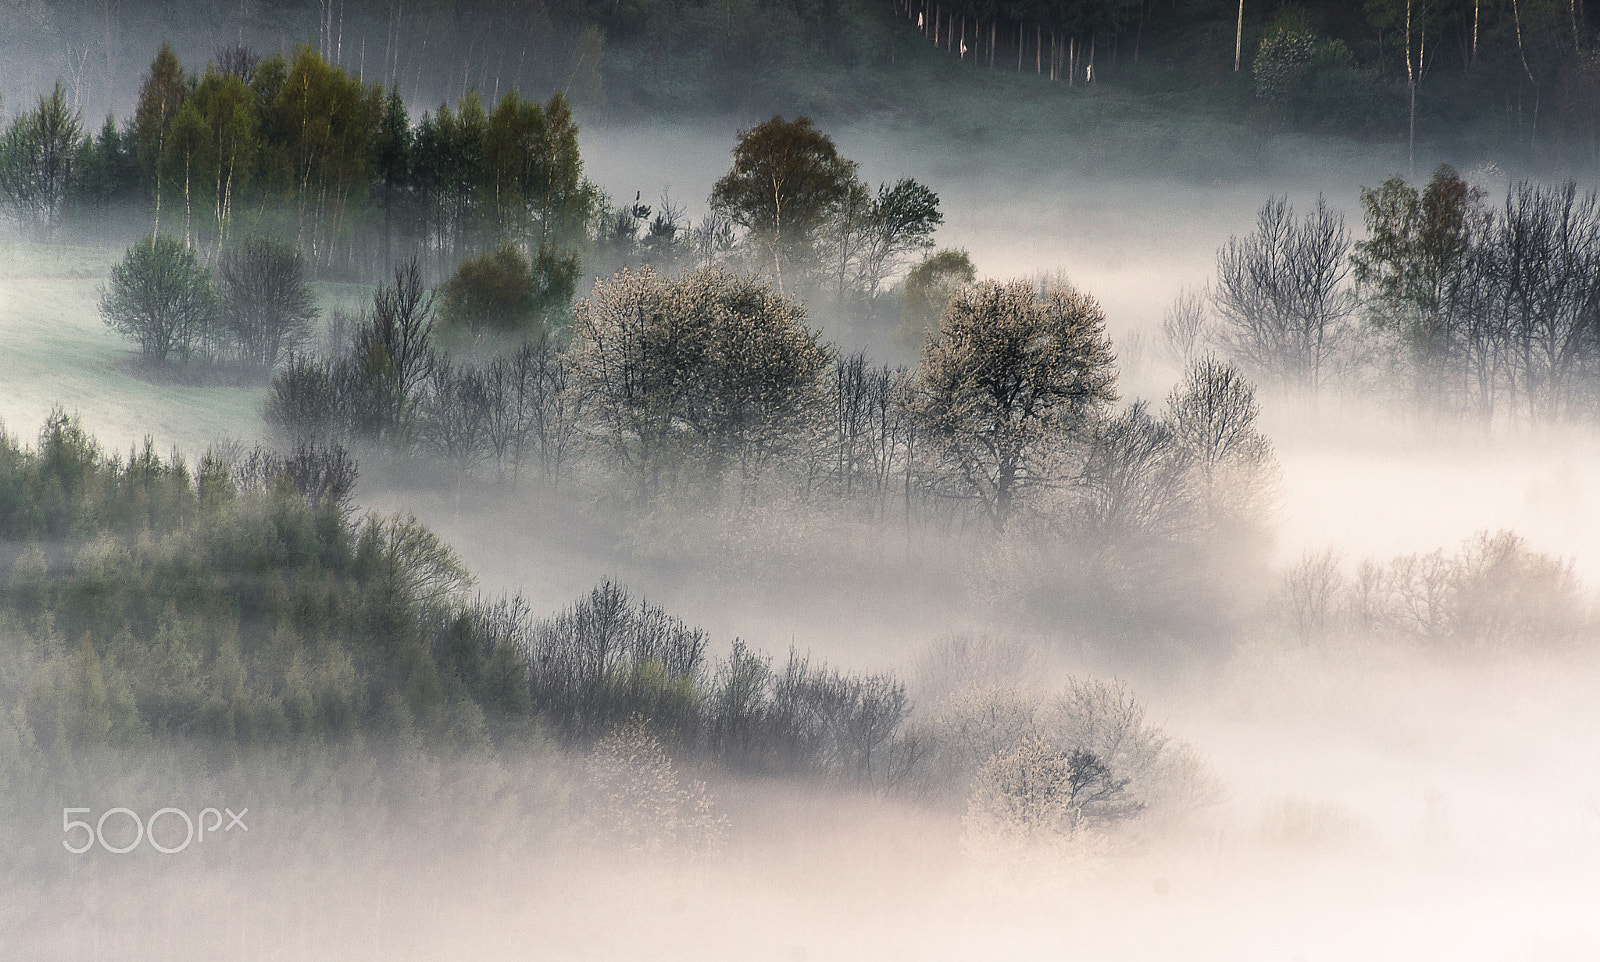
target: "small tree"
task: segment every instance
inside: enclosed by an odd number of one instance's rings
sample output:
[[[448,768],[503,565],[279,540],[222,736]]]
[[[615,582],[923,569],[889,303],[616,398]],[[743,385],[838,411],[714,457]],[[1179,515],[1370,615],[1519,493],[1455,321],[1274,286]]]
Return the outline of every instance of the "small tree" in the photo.
[[[1002,530],[1029,491],[1051,481],[1066,443],[1083,436],[1101,406],[1115,399],[1113,355],[1104,330],[1104,314],[1093,298],[1066,287],[1050,286],[1039,292],[1026,282],[985,282],[954,295],[946,310],[940,330],[928,338],[912,389],[912,407],[929,429],[933,463],[929,466],[936,490],[945,495],[976,500],[995,527]]]
[[[318,312],[309,286],[305,281],[303,261],[297,251],[287,245],[264,238],[253,238],[238,249],[224,253],[218,261],[217,275],[220,283],[223,314],[240,361],[266,368],[274,367],[286,351],[294,349],[305,339]]]
[[[1234,366],[1206,354],[1190,364],[1181,383],[1169,395],[1166,406],[1174,440],[1185,455],[1196,480],[1195,496],[1209,524],[1214,526],[1226,520],[1260,523],[1275,491],[1278,469],[1271,442],[1257,427],[1260,410],[1253,387]]]
[[[967,251],[959,249],[945,249],[930,255],[910,270],[903,284],[904,303],[901,326],[897,336],[901,343],[913,349],[919,348],[927,334],[936,328],[946,305],[957,291],[973,283],[978,275]]]
[[[175,357],[181,362],[187,361],[196,343],[205,336],[217,315],[217,300],[208,271],[197,263],[193,250],[173,238],[160,236],[131,246],[122,262],[112,268],[110,284],[101,297],[100,312],[106,323],[120,333],[137,341],[142,357],[151,364],[162,364]]]
[[[416,259],[394,269],[394,282],[375,291],[372,309],[355,331],[349,368],[354,380],[349,389],[363,399],[364,410],[358,419],[370,434],[403,433],[421,387],[435,363],[431,337],[435,318],[435,296],[423,286]]]
[[[462,262],[452,277],[441,288],[440,322],[477,336],[493,332],[540,337],[556,314],[566,315],[581,267],[575,255],[559,253],[552,245],[541,245],[533,263],[514,245],[506,244],[497,250]]]

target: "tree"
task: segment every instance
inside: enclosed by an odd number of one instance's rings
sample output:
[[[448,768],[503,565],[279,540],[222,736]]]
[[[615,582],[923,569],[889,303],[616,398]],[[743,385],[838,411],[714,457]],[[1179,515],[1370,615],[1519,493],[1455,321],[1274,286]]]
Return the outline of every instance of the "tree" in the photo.
[[[74,165],[87,141],[83,134],[79,114],[68,106],[59,81],[51,93],[40,97],[37,107],[14,118],[0,140],[0,192],[20,223],[30,225],[46,233],[52,232],[60,225],[74,177]]]
[[[358,188],[364,193],[370,186],[370,149],[387,109],[381,86],[366,87],[341,67],[327,62],[308,45],[299,46],[286,66],[280,58],[270,58],[257,67],[253,79],[262,106],[264,150],[264,186],[276,194],[295,214],[296,247],[304,251],[314,271],[332,263],[334,247],[348,229],[346,217]]]
[[[1102,559],[1110,558],[1123,569],[1146,557],[1139,548],[1168,546],[1187,532],[1192,522],[1192,500],[1188,482],[1191,465],[1189,453],[1177,442],[1171,422],[1151,415],[1146,402],[1142,400],[1096,425],[1074,487],[1078,521]]]
[[[206,334],[217,313],[217,302],[209,272],[196,262],[194,251],[171,237],[161,236],[149,241],[141,241],[130,247],[123,261],[111,268],[110,285],[101,296],[100,313],[107,324],[122,334],[136,340],[147,363],[162,364],[174,357],[186,362],[196,342]]]
[[[908,257],[933,246],[932,233],[943,220],[937,195],[927,187],[909,178],[904,178],[892,187],[881,185],[875,198],[869,195],[863,184],[853,184],[832,225],[833,241],[836,246],[836,279],[839,293],[853,290],[875,296],[884,279],[898,270]]]
[[[1468,184],[1448,165],[1440,165],[1421,194],[1396,176],[1376,189],[1363,188],[1360,193],[1368,236],[1354,245],[1351,260],[1354,277],[1370,306],[1367,322],[1396,344],[1411,367],[1420,397],[1432,400],[1449,387],[1446,376],[1464,359],[1465,345],[1460,342],[1479,306],[1465,295],[1473,280],[1466,275],[1475,268],[1474,247],[1483,242],[1491,218],[1483,205],[1483,191]]]
[[[495,251],[461,263],[452,277],[439,289],[442,300],[440,319],[447,325],[463,329],[475,337],[492,332],[538,337],[546,331],[549,321],[567,313],[580,269],[576,255],[559,253],[552,244],[542,244],[532,264],[515,245],[507,243]]]
[[[292,350],[305,339],[317,314],[314,297],[306,281],[303,260],[295,249],[267,238],[253,238],[239,248],[224,253],[218,260],[217,273],[221,289],[222,312],[240,361],[265,368],[273,368],[287,350]]]
[[[1593,363],[1600,340],[1600,199],[1591,190],[1580,194],[1570,180],[1561,186],[1542,187],[1523,182],[1510,189],[1491,236],[1494,269],[1509,355],[1507,368],[1518,384],[1531,418],[1560,417],[1575,399],[1575,379],[1587,363]]]
[[[1236,367],[1207,354],[1190,363],[1180,384],[1173,388],[1166,401],[1174,442],[1184,451],[1197,482],[1195,495],[1209,525],[1214,526],[1225,521],[1261,521],[1277,480],[1277,467],[1271,442],[1257,427],[1260,410],[1253,389]]]
[[[904,301],[901,324],[897,337],[902,344],[915,349],[920,347],[927,334],[936,328],[947,304],[954,294],[976,280],[976,270],[967,252],[960,249],[945,249],[933,254],[911,269],[903,283]]]
[[[578,370],[595,397],[603,433],[618,460],[639,474],[642,497],[654,494],[670,471],[692,453],[700,456],[708,481],[715,485],[726,465],[737,464],[744,479],[753,480],[771,460],[796,440],[797,428],[813,405],[829,355],[815,331],[804,326],[804,309],[755,279],[737,277],[717,268],[700,269],[676,279],[664,278],[648,268],[640,273],[625,272],[597,285],[594,295],[577,308]]]
[[[942,495],[976,500],[996,529],[1003,529],[1030,491],[1055,481],[1066,444],[1085,437],[1103,405],[1114,400],[1114,361],[1104,329],[1104,313],[1091,296],[1055,284],[1038,291],[1026,282],[986,281],[957,293],[950,301],[938,332],[928,338],[911,388],[913,409],[929,430],[933,486]]]
[[[734,168],[714,185],[710,206],[727,213],[736,224],[751,231],[770,253],[779,294],[784,293],[784,265],[808,264],[814,260],[815,237],[839,204],[847,199],[856,178],[856,165],[840,156],[831,138],[816,129],[809,118],[801,117],[789,123],[776,115],[770,120],[740,133],[734,152]]]
[[[362,401],[361,419],[370,433],[404,436],[422,384],[436,361],[431,343],[435,316],[435,297],[422,283],[420,268],[415,258],[394,270],[392,284],[380,287],[374,294],[373,306],[356,331],[350,359],[354,366],[349,372],[355,382],[349,387]]]
[[[391,87],[376,134],[370,146],[370,164],[374,180],[372,194],[383,212],[383,270],[387,273],[391,268],[393,239],[395,228],[396,212],[403,205],[409,183],[413,146],[413,135],[408,114],[397,89]]]
[[[1286,198],[1271,198],[1258,214],[1256,231],[1242,238],[1235,235],[1217,255],[1217,281],[1212,290],[1212,302],[1222,323],[1221,338],[1235,358],[1290,385],[1299,385],[1316,394],[1344,332],[1343,324],[1356,308],[1355,294],[1344,284],[1350,269],[1346,258],[1351,243],[1341,215],[1329,209],[1320,195],[1315,206],[1304,218],[1297,219]]]
[[[188,91],[182,67],[170,44],[164,41],[141,85],[135,116],[137,151],[141,171],[155,198],[155,215],[151,238],[159,235],[162,201],[162,164],[167,152],[167,134],[184,101]]]
[[[441,304],[440,318],[446,325],[463,329],[475,336],[491,331],[535,330],[538,323],[537,306],[534,301],[534,282],[531,265],[521,251],[511,244],[505,244],[495,251],[461,262],[454,275],[440,288]]]
[[[202,127],[198,131],[202,145],[203,168],[198,172],[201,191],[209,196],[218,247],[227,242],[236,199],[251,183],[258,169],[259,139],[259,117],[255,95],[240,76],[209,68],[184,106],[186,111],[191,104]]]

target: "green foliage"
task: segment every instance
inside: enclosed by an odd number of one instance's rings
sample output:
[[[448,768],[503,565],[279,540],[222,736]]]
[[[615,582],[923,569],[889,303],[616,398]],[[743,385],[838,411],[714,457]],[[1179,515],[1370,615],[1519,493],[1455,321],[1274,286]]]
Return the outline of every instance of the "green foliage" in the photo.
[[[532,264],[515,245],[505,244],[497,250],[462,262],[452,277],[440,288],[441,301],[440,319],[447,328],[461,329],[472,335],[497,334],[538,338],[570,305],[580,266],[575,256],[559,254],[551,244],[541,245]]]
[[[741,133],[734,151],[734,168],[714,185],[711,201],[713,207],[727,212],[736,224],[751,230],[768,252],[781,293],[784,283],[784,265],[794,263],[809,267],[817,255],[814,248],[819,231],[838,205],[846,199],[856,178],[856,164],[841,157],[831,138],[817,130],[810,119],[802,116],[789,123],[778,116]]]
[[[0,136],[0,196],[20,223],[44,234],[54,231],[63,219],[74,182],[74,169],[87,142],[82,132],[80,115],[68,106],[65,93],[58,81],[50,94],[41,96],[36,109],[17,115]]]
[[[206,341],[216,320],[218,306],[209,271],[198,263],[193,249],[172,238],[159,236],[132,245],[123,261],[112,268],[109,285],[101,299],[100,312],[107,325],[137,342],[144,361],[156,365],[175,359],[182,364]]]
[[[551,619],[534,619],[523,601],[467,598],[473,579],[447,545],[412,516],[349,518],[342,498],[314,475],[335,470],[326,453],[309,448],[286,458],[255,451],[230,467],[210,452],[194,479],[179,458],[163,460],[147,446],[124,459],[103,454],[70,418],[57,414],[33,451],[0,437],[0,535],[15,551],[0,596],[0,619],[25,640],[0,651],[0,677],[21,686],[22,728],[0,726],[0,767],[24,759],[33,748],[66,757],[157,740],[190,739],[217,765],[258,749],[368,739],[376,745],[481,751],[495,738],[522,738],[538,722],[577,744],[590,744],[634,718],[647,719],[668,745],[765,768],[827,772],[879,783],[889,777],[888,748],[908,711],[903,687],[886,676],[858,678],[815,667],[793,654],[787,672],[748,677],[746,705],[732,704],[705,664],[708,635],[608,582]],[[755,702],[764,706],[756,729],[746,716]]]
[[[903,282],[904,308],[896,339],[904,346],[919,350],[925,337],[935,329],[950,299],[961,289],[973,283],[978,275],[967,251],[959,249],[945,249],[934,253],[912,268]]]
[[[1269,31],[1262,39],[1252,66],[1255,96],[1275,113],[1297,123],[1341,130],[1369,128],[1397,120],[1393,96],[1380,84],[1375,72],[1358,64],[1349,47],[1340,40],[1322,38],[1302,28],[1281,25]]]

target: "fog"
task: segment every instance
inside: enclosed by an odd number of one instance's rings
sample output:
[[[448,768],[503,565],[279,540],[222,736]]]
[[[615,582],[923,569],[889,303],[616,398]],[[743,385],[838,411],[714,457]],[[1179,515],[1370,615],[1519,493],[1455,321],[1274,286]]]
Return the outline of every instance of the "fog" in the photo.
[[[1185,635],[1136,622],[1102,637],[1079,621],[1050,624],[990,591],[970,532],[929,534],[797,513],[744,524],[692,503],[635,513],[582,491],[478,483],[403,464],[362,463],[358,509],[415,513],[453,547],[486,595],[521,594],[536,613],[556,612],[606,578],[710,633],[712,654],[726,657],[736,637],[779,659],[792,648],[854,671],[894,671],[909,682],[915,721],[935,725],[942,692],[917,666],[933,645],[960,633],[1011,640],[1028,653],[1026,675],[996,677],[1045,698],[1076,678],[1121,678],[1164,734],[1191,744],[1221,789],[1200,803],[1057,840],[1001,840],[978,831],[963,796],[915,786],[889,791],[831,780],[739,774],[695,758],[677,759],[672,791],[702,779],[711,821],[693,823],[646,786],[627,831],[601,826],[596,755],[541,730],[494,750],[451,758],[372,745],[312,756],[275,748],[220,770],[185,741],[68,763],[43,796],[0,803],[16,848],[0,855],[0,955],[20,959],[770,959],[774,960],[1001,959],[1563,962],[1600,957],[1600,654],[1591,635],[1571,644],[1508,641],[1464,650],[1366,636],[1343,627],[1310,642],[1280,632],[1279,575],[1306,554],[1332,548],[1347,575],[1363,560],[1453,550],[1480,531],[1514,530],[1534,550],[1571,563],[1593,610],[1600,578],[1600,443],[1592,423],[1539,427],[1451,422],[1351,389],[1310,401],[1262,390],[1262,424],[1282,469],[1261,579],[1245,564],[1216,578],[1244,598],[1225,638],[1198,654]],[[1120,402],[1163,399],[1181,372],[1160,346],[1160,316],[1180,291],[1207,283],[1219,244],[1249,229],[1265,197],[1285,193],[1299,206],[1322,194],[1359,230],[1356,190],[1398,172],[1392,147],[1312,163],[1284,142],[1257,166],[1197,178],[1191,163],[1056,165],[1048,136],[1032,157],[1006,159],[906,120],[822,122],[870,185],[910,175],[938,192],[944,217],[937,245],[969,250],[981,276],[1006,278],[1060,271],[1103,304],[1120,365]],[[585,172],[616,200],[669,196],[697,220],[748,118],[644,124],[603,117],[582,129]],[[85,428],[121,448],[136,427],[198,455],[218,415],[193,385],[170,391],[171,422],[133,425],[127,399],[153,408],[162,387],[109,362],[92,371],[105,395],[5,398],[6,429],[25,436],[52,402],[78,407]],[[62,807],[154,809],[248,806],[250,829],[180,855],[62,852],[56,820]],[[824,338],[912,364],[890,335],[817,312]],[[24,718],[18,687],[0,677],[0,710]],[[28,392],[51,389],[27,350],[0,358],[28,357]],[[93,315],[65,322],[94,330],[107,357],[114,351]],[[237,417],[231,436],[258,437],[259,424]],[[18,776],[0,742],[0,787]],[[0,299],[0,326],[21,312]]]

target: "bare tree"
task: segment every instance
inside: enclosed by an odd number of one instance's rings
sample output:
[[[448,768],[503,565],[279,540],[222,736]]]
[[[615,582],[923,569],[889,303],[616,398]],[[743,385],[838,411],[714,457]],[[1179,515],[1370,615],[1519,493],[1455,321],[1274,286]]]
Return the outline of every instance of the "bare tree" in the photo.
[[[1600,202],[1592,191],[1579,194],[1572,182],[1551,189],[1524,183],[1516,185],[1508,195],[1493,238],[1511,350],[1510,362],[1531,417],[1552,419],[1560,416],[1573,399],[1575,377],[1595,345],[1596,318],[1600,316]]]
[[[395,269],[393,283],[376,290],[372,309],[355,331],[351,358],[359,368],[359,375],[371,395],[366,400],[377,409],[369,412],[379,432],[403,432],[421,385],[433,367],[431,336],[434,318],[434,294],[424,287],[416,258]]]
[[[1259,213],[1255,231],[1243,237],[1233,237],[1217,255],[1217,280],[1212,290],[1212,302],[1222,322],[1222,339],[1231,354],[1244,363],[1281,381],[1317,392],[1342,340],[1345,323],[1356,307],[1355,293],[1346,285],[1350,240],[1342,215],[1329,209],[1320,195],[1315,206],[1305,217],[1297,219],[1286,198],[1271,198]]]
[[[220,283],[223,314],[241,362],[265,368],[274,367],[286,351],[293,350],[305,340],[318,313],[311,290],[305,279],[303,262],[297,250],[266,238],[252,238],[239,248],[224,253],[218,260],[217,275]]]
[[[1168,417],[1176,444],[1184,451],[1196,481],[1196,498],[1208,524],[1214,526],[1227,520],[1261,522],[1277,485],[1278,472],[1271,442],[1257,427],[1260,410],[1253,387],[1234,366],[1207,354],[1194,361],[1167,399]]]
[[[1211,336],[1210,323],[1206,310],[1208,297],[1203,290],[1184,288],[1164,312],[1161,324],[1162,341],[1168,359],[1186,367],[1204,350]]]
[[[1097,426],[1089,450],[1074,485],[1076,519],[1102,549],[1125,555],[1138,545],[1169,540],[1182,534],[1191,525],[1192,497],[1187,481],[1192,457],[1177,441],[1171,424],[1150,414],[1146,402],[1141,400]]]

